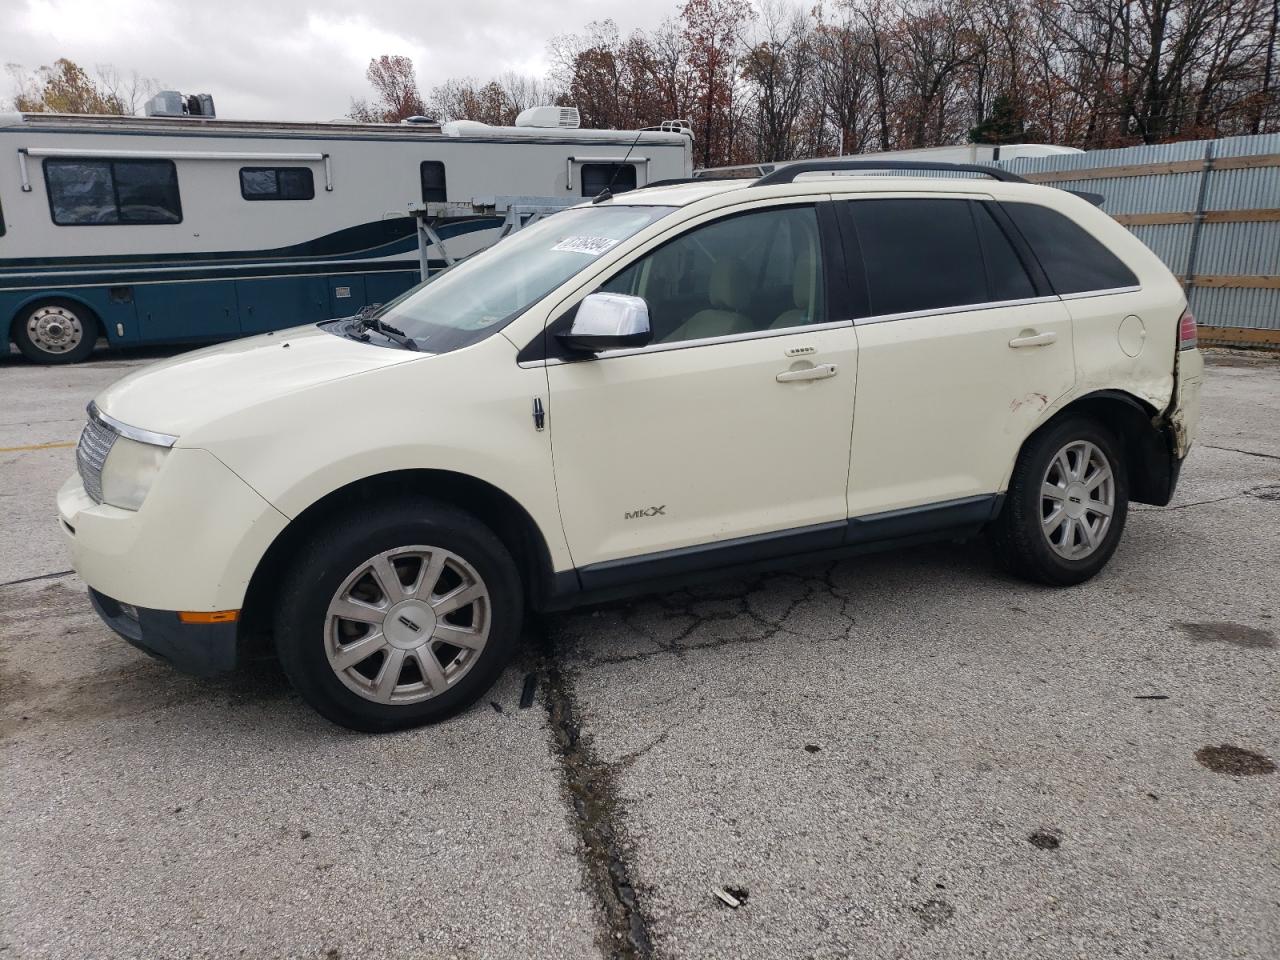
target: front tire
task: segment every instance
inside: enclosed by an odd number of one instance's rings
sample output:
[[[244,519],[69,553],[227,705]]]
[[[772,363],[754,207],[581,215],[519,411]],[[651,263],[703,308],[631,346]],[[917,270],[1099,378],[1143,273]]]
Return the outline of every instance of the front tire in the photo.
[[[1126,521],[1129,498],[1127,474],[1121,446],[1112,433],[1096,421],[1084,416],[1069,416],[1034,435],[1020,452],[1001,513],[990,532],[996,558],[1005,569],[1019,578],[1055,586],[1070,586],[1086,581],[1102,569],[1116,549]]]
[[[82,362],[91,355],[95,346],[99,330],[97,318],[84,306],[68,300],[45,300],[25,308],[14,321],[12,332],[14,341],[27,359],[40,364],[65,364]]]
[[[407,498],[342,516],[304,544],[279,596],[275,624],[277,652],[286,674],[301,696],[323,716],[347,728],[380,733],[442,720],[470,705],[492,685],[511,656],[522,624],[522,585],[514,562],[499,538],[476,518],[452,506],[421,498]]]

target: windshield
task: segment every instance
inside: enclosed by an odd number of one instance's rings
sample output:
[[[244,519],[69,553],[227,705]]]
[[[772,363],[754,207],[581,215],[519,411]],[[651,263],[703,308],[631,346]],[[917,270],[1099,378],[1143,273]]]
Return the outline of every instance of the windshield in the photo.
[[[672,206],[614,206],[610,205],[572,209],[549,216],[429,279],[377,313],[377,319],[402,331],[429,353],[441,353],[477,342],[500,328],[614,246],[672,211]]]

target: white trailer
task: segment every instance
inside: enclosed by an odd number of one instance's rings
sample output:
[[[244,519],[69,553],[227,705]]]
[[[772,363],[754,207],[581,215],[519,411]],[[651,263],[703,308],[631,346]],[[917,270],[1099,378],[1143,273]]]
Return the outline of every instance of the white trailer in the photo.
[[[469,121],[390,124],[244,122],[193,117],[130,117],[30,114],[0,115],[0,329],[33,359],[60,362],[86,356],[99,332],[113,345],[224,339],[352,313],[397,295],[421,280],[414,206],[446,202],[485,207],[501,196],[535,197],[558,203],[594,196],[608,184],[613,192],[692,174],[692,147],[687,125],[674,121],[643,131],[579,130],[573,108],[535,108],[509,128]],[[502,214],[452,219],[438,229],[452,259],[493,242],[502,225]],[[429,267],[444,267],[444,251],[428,250]]]

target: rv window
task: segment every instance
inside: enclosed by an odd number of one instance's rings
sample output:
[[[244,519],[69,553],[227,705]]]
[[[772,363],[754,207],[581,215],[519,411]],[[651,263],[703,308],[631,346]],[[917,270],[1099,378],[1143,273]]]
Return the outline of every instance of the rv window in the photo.
[[[595,197],[607,187],[613,195],[635,189],[637,185],[635,164],[599,163],[584,163],[581,168],[582,197]]]
[[[248,201],[267,200],[311,200],[315,195],[312,170],[305,167],[270,168],[266,167],[244,167],[239,172],[242,197]]]
[[[70,160],[46,159],[43,167],[53,222],[59,225],[129,224],[175,224],[183,221],[175,165],[169,160]]]
[[[420,172],[423,202],[447,202],[445,166],[443,162],[437,161],[422,161],[420,168]]]

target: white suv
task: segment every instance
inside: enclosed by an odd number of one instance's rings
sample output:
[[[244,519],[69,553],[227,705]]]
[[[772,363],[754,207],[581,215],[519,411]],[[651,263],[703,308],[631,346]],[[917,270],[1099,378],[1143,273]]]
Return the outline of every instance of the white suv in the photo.
[[[1094,576],[1117,547],[1130,501],[1167,504],[1196,429],[1203,366],[1182,288],[1151,251],[1087,200],[983,167],[988,178],[800,175],[861,168],[848,162],[793,164],[759,180],[678,182],[599,199],[537,223],[369,314],[216,346],[153,365],[105,390],[95,401],[58,508],[73,560],[101,617],[127,640],[193,673],[231,669],[250,638],[269,636],[293,684],[325,717],[354,728],[379,731],[438,719],[473,701],[494,681],[517,642],[523,614],[681,582],[694,575],[989,532],[998,558],[1018,576],[1062,586]]]

